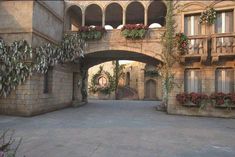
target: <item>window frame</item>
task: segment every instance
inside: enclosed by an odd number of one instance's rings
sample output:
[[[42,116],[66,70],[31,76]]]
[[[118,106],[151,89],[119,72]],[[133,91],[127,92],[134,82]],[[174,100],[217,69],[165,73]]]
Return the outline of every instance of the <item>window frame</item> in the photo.
[[[234,82],[235,77],[235,75],[234,77],[235,72],[234,68],[230,67],[219,67],[215,69],[215,91],[216,93],[220,92],[224,93],[233,93],[235,91],[234,86],[235,80]],[[230,78],[232,82],[231,81],[231,85],[228,85],[232,87],[231,91],[227,92],[224,92],[222,87],[221,91],[219,91],[218,86],[219,86],[218,82],[219,83],[218,77],[218,73],[219,71],[217,70],[229,70],[233,70],[233,73],[232,78]],[[224,80],[222,75],[222,82],[225,81],[226,81],[226,71],[225,72]],[[224,85],[225,87],[226,89],[226,84]]]
[[[219,13],[223,13],[221,14],[228,12],[232,12],[233,17],[232,20],[233,20],[232,23],[232,32],[226,32],[226,13],[225,15],[221,17],[222,19],[222,27],[221,25],[222,32],[217,32],[216,23],[216,22],[213,24],[213,30],[215,31],[212,31],[216,34],[231,33],[233,33],[235,30],[235,18],[234,20],[235,16],[235,12],[234,14],[235,9],[233,8],[230,8],[226,9],[220,9],[216,10],[216,20],[217,22],[217,14]],[[223,21],[223,17],[225,18]],[[224,22],[225,22],[224,25],[223,22]]]
[[[202,70],[199,68],[186,68],[184,71],[184,91],[185,93],[189,93],[193,92],[198,93],[202,93],[202,74],[201,76]],[[191,91],[189,92],[188,85],[188,81],[189,81],[187,77],[189,75],[187,75],[189,71],[197,71],[201,74],[198,75],[198,84],[199,82],[198,87],[198,91]],[[195,81],[195,76],[193,81],[194,83]]]

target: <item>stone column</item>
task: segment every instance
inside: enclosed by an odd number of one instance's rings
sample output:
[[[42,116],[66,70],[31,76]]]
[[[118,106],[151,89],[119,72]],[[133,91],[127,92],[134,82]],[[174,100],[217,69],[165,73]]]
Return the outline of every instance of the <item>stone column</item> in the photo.
[[[82,14],[82,26],[85,26],[85,10]]]
[[[148,23],[148,11],[145,7],[144,21],[144,25],[147,25]]]
[[[102,25],[104,28],[105,24],[105,11],[102,11]]]
[[[122,24],[125,25],[126,23],[126,9],[123,9],[123,17]]]

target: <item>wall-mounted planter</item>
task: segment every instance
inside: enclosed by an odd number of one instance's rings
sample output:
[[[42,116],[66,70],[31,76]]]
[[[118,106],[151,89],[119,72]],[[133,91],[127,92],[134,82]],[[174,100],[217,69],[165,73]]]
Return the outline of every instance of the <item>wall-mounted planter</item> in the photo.
[[[146,26],[142,24],[128,24],[124,26],[123,25],[121,32],[122,30],[122,35],[127,39],[136,40],[140,39],[144,39],[145,36],[148,30],[148,26]]]

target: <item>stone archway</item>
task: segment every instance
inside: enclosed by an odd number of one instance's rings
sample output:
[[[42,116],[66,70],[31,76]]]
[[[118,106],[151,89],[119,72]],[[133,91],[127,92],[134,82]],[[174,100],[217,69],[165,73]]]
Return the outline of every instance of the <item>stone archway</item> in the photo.
[[[143,7],[142,3],[138,2],[132,2],[127,6],[126,13],[126,24],[144,24],[144,5]]]
[[[82,27],[82,11],[80,7],[76,5],[74,5],[70,6],[66,11],[65,22],[65,30],[68,31],[68,30],[71,31],[76,31],[78,30],[81,25]]]
[[[112,26],[113,28],[117,28],[118,26],[124,24],[122,23],[123,17],[123,10],[120,4],[116,3],[112,3],[108,5],[105,10],[105,24],[108,25]]]
[[[85,10],[85,25],[88,26],[92,26],[90,25],[97,26],[102,26],[102,18],[103,16],[102,9],[100,8],[101,7],[95,4],[92,4],[88,6]]]
[[[145,99],[150,100],[155,100],[156,98],[156,87],[157,85],[155,80],[151,79],[150,79],[146,82],[145,87]]]
[[[165,3],[160,0],[156,0],[152,2],[151,3],[148,7],[148,25],[150,25],[156,23],[160,24],[162,26],[166,25],[165,24],[165,17],[167,12],[167,8],[165,4]]]

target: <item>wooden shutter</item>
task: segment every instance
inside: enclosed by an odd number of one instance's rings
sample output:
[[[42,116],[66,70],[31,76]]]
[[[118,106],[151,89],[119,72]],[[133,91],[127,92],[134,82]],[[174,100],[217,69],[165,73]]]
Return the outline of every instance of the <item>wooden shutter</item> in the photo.
[[[225,19],[226,17],[225,22],[226,22],[225,25],[225,31],[226,33],[230,33],[233,32],[233,17],[234,19],[233,15],[233,11],[229,11],[225,13]]]
[[[226,73],[225,77],[226,75],[225,81],[225,85],[226,93],[231,93],[234,91],[233,87],[234,89],[233,85],[234,87],[233,83],[234,85],[233,81],[234,83],[234,70],[232,69],[226,69]]]
[[[215,32],[218,33],[222,33],[222,13],[217,13],[216,17],[215,28]]]

